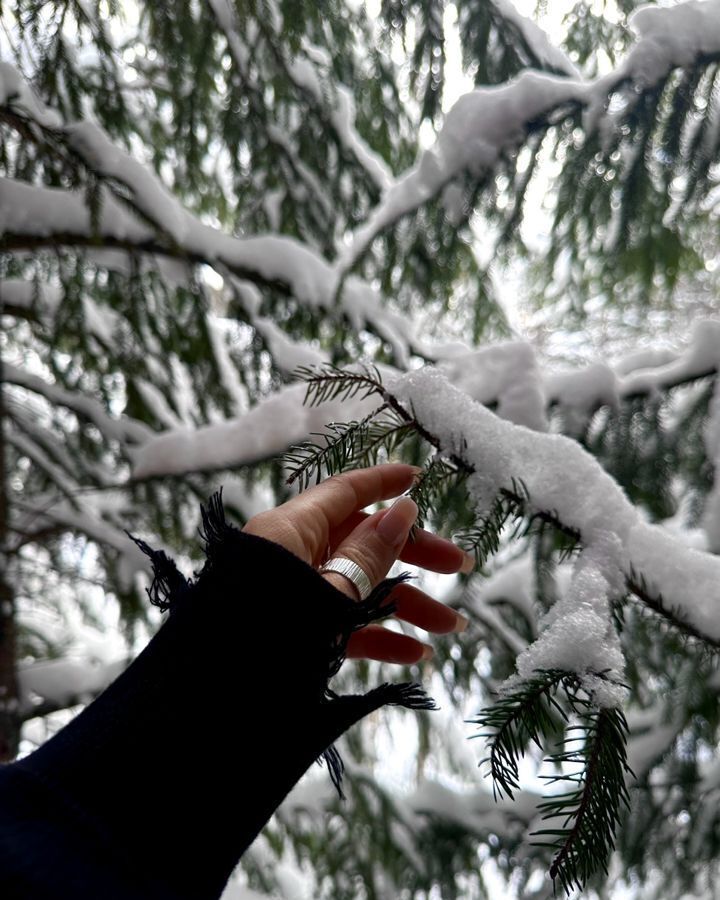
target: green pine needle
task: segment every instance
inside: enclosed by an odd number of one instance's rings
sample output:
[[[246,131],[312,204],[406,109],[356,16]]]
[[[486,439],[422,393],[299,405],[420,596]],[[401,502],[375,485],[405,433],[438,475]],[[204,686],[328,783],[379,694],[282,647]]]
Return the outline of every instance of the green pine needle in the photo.
[[[383,394],[385,389],[378,369],[373,365],[364,365],[361,372],[346,371],[330,363],[320,366],[300,366],[293,371],[294,377],[307,383],[304,403],[311,406],[339,398],[345,400],[358,396],[361,400],[375,393]]]
[[[361,420],[344,423],[328,423],[326,432],[314,433],[322,442],[306,441],[291,448],[283,457],[284,465],[291,473],[287,479],[288,485],[298,481],[301,490],[307,488],[313,479],[319,484],[324,474],[333,475],[351,468],[358,468],[376,464],[380,451],[384,450],[387,456],[413,432],[412,426],[398,419],[396,415],[384,404]]]
[[[531,742],[541,748],[557,734],[560,723],[569,723],[571,713],[579,723],[565,728],[565,738],[559,751],[549,754],[548,761],[561,770],[575,763],[579,768],[575,771],[546,777],[547,785],[566,781],[573,787],[565,793],[547,795],[538,807],[544,820],[561,819],[557,827],[540,829],[532,834],[541,838],[535,845],[550,847],[555,853],[548,873],[568,894],[577,887],[581,891],[598,868],[607,871],[607,860],[612,850],[621,807],[629,802],[625,779],[631,771],[627,763],[627,724],[622,711],[612,708],[597,709],[582,690],[577,675],[558,669],[540,671],[471,721],[490,732],[479,735],[486,738],[490,754],[484,762],[489,762],[495,798],[506,796],[513,800],[513,792],[519,789],[519,760]],[[561,687],[566,704],[561,705],[554,696]]]

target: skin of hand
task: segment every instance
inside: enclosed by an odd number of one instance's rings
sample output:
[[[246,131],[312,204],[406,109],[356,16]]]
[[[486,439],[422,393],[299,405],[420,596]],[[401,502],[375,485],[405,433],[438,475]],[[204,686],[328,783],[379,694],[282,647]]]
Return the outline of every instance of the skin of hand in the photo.
[[[397,559],[440,573],[470,572],[474,559],[450,541],[419,528],[414,542],[408,542],[409,531],[417,516],[417,506],[411,498],[398,496],[410,488],[421,469],[401,463],[389,463],[335,475],[275,508],[261,513],[248,520],[243,530],[276,542],[318,569],[329,557],[344,557],[360,565],[374,586],[382,580]],[[348,658],[366,658],[401,664],[414,663],[432,656],[432,646],[372,623],[352,635],[347,648]],[[430,632],[439,634],[462,631],[467,627],[467,619],[412,585],[404,584],[393,589],[392,598],[397,606],[395,616]],[[330,572],[322,575],[337,589],[356,599],[359,591],[345,576]],[[391,507],[369,514],[363,512],[364,506],[398,497]]]

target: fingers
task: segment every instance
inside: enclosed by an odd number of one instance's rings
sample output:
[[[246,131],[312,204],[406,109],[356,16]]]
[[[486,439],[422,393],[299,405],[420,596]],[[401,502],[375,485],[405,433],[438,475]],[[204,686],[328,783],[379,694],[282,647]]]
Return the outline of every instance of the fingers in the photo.
[[[348,642],[346,654],[348,658],[364,658],[399,664],[412,664],[424,659],[432,659],[433,651],[432,647],[406,635],[391,631],[378,625],[369,625],[361,630],[352,634]]]
[[[392,663],[408,664],[432,658],[432,647],[414,638],[387,629],[379,625],[370,625],[352,635],[348,641],[347,658],[365,658]],[[430,632],[441,634],[464,631],[469,623],[464,616],[432,598],[421,590],[411,585],[401,584],[394,589],[391,596],[396,606],[395,616]]]
[[[416,529],[414,541],[407,540],[399,557],[403,561],[442,574],[451,574],[459,571],[466,574],[471,571],[475,564],[475,559],[451,541],[421,529]],[[331,555],[335,555],[336,548],[358,525],[368,518],[369,514],[362,512],[354,512],[343,522],[331,530],[328,543],[331,551]],[[318,565],[325,559],[325,547],[314,561]]]
[[[313,560],[326,549],[331,530],[341,524],[352,514],[373,503],[398,496],[410,487],[418,471],[417,467],[399,463],[390,463],[362,469],[353,470],[332,477],[291,499],[273,511],[280,514],[286,525],[304,537],[308,558]]]
[[[396,607],[394,615],[399,618],[432,633],[441,634],[464,631],[467,627],[468,621],[464,616],[442,603],[437,601],[415,586],[407,584],[399,584],[393,590],[390,596]]]
[[[418,510],[416,504],[408,497],[400,497],[389,509],[380,511],[368,517],[346,537],[335,550],[334,555],[351,560],[362,568],[373,587],[383,579],[399,555],[407,539],[410,528],[416,519]],[[323,576],[342,591],[358,599],[359,592],[356,586],[348,579],[336,573],[325,573]]]
[[[442,574],[448,574],[460,571],[465,574],[469,573],[475,567],[475,558],[450,541],[419,528],[414,541],[408,541],[403,548],[400,558],[406,562]]]

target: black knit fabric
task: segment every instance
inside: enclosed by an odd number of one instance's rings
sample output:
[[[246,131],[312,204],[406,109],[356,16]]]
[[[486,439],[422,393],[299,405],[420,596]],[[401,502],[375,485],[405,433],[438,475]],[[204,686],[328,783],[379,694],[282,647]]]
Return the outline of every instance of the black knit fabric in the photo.
[[[341,664],[349,634],[391,611],[387,596],[398,579],[386,579],[364,603],[356,603],[328,583],[309,565],[277,544],[226,525],[218,495],[204,514],[208,561],[195,582],[187,582],[165,555],[143,547],[153,558],[156,576],[152,593],[156,601],[169,609],[168,617],[148,646],[119,678],[64,729],[29,757],[0,769],[0,897],[4,900],[42,900],[46,898],[168,900],[218,898],[239,858],[298,779],[324,753],[338,788],[343,767],[331,743],[357,720],[387,703],[427,709],[434,705],[417,684],[385,684],[364,695],[336,696],[327,684]]]

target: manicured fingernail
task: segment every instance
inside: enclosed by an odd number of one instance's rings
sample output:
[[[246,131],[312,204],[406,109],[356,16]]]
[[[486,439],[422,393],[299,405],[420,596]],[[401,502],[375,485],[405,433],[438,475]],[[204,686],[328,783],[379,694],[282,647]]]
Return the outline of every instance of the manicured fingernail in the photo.
[[[416,466],[412,466],[410,467],[414,474],[417,475],[421,474],[424,470],[424,468],[422,467]]]
[[[416,504],[411,498],[404,496],[397,499],[391,507],[379,521],[376,527],[377,532],[385,542],[394,547],[402,544],[406,539],[410,528],[417,518],[418,508]]]
[[[469,619],[460,613],[456,613],[456,623],[454,629],[456,633],[464,632],[467,628],[469,624]]]
[[[460,568],[459,572],[463,574],[468,574],[474,570],[476,565],[476,560],[474,554],[465,551],[464,555],[464,559]]]
[[[429,660],[433,658],[434,654],[434,650],[432,646],[424,643],[423,648],[423,652],[421,658],[423,660]]]

